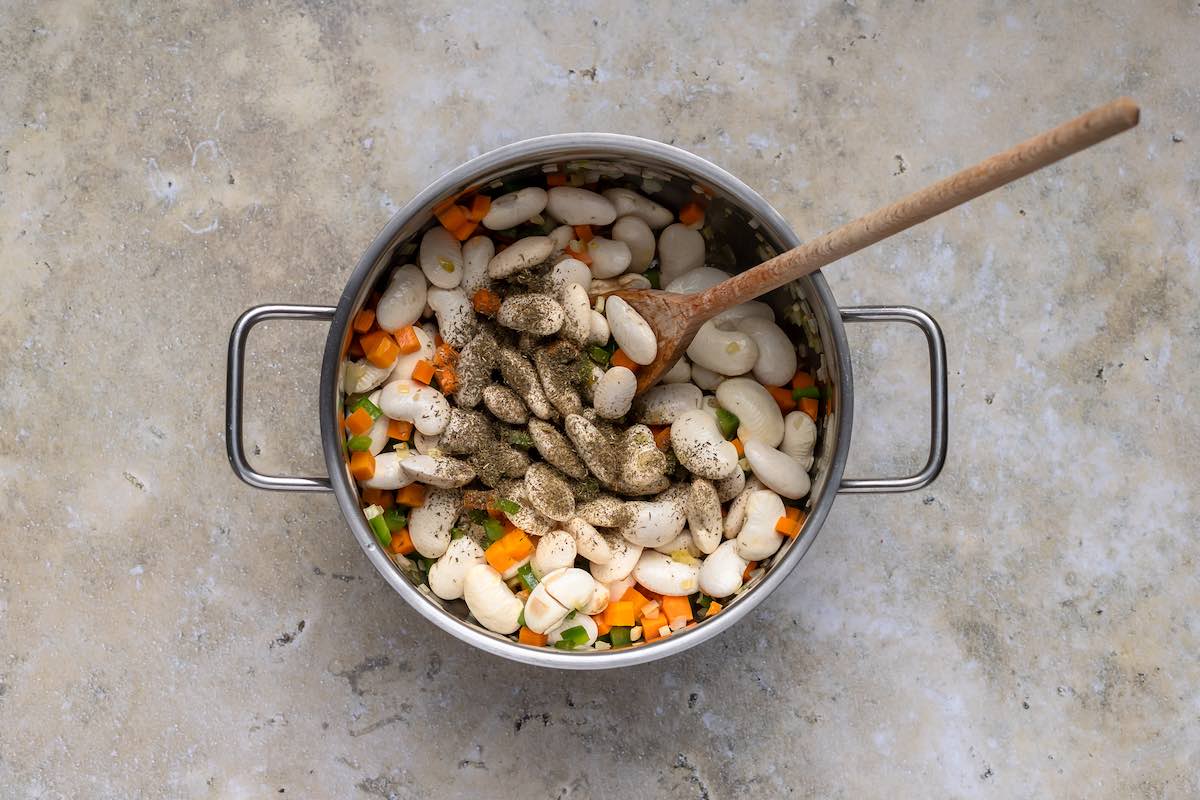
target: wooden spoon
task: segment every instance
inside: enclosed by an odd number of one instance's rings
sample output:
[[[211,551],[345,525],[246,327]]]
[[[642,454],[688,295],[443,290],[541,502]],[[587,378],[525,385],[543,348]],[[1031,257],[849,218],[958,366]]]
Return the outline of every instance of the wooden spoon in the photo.
[[[734,276],[706,290],[691,294],[679,294],[656,290],[619,290],[611,293],[627,301],[646,321],[657,335],[657,354],[652,363],[638,369],[637,394],[653,386],[683,355],[702,324],[719,313],[761,295],[999,187],[1137,125],[1140,108],[1130,98],[1121,98],[1099,107],[961,171]]]

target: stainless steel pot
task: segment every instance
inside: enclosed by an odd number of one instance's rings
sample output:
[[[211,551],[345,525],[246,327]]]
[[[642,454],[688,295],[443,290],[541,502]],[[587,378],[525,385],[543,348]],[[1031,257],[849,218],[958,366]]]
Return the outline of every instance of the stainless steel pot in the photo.
[[[467,621],[462,601],[446,603],[413,584],[378,546],[362,514],[357,489],[344,464],[339,420],[343,410],[338,371],[350,341],[350,323],[383,272],[393,264],[393,252],[431,224],[433,207],[471,186],[483,186],[524,174],[552,171],[566,163],[637,178],[673,208],[698,188],[712,196],[707,219],[727,242],[740,269],[801,243],[797,235],[765,200],[732,175],[691,153],[654,141],[616,134],[564,134],[526,140],[490,152],[455,169],[418,194],[394,215],[360,260],[336,306],[263,305],[248,310],[235,322],[229,342],[226,431],[228,454],[235,473],[252,486],[272,490],[333,492],[353,535],[380,574],[421,615],[459,639],[492,654],[533,665],[571,669],[613,668],[651,661],[686,650],[735,625],[784,581],[809,549],[838,493],[879,493],[911,491],[932,483],[944,463],[947,443],[947,393],[945,345],[937,322],[922,310],[898,305],[839,309],[820,273],[779,289],[769,299],[780,312],[799,302],[815,324],[814,349],[821,352],[834,411],[822,419],[807,519],[800,536],[783,547],[767,570],[716,617],[662,639],[635,648],[574,653],[520,645]],[[902,478],[843,479],[851,436],[854,397],[851,366],[843,322],[899,321],[920,327],[928,342],[931,392],[931,440],[928,460],[921,472]],[[251,329],[261,321],[280,318],[330,321],[321,373],[319,407],[324,457],[330,478],[262,475],[247,462],[242,443],[242,394],[245,341]]]

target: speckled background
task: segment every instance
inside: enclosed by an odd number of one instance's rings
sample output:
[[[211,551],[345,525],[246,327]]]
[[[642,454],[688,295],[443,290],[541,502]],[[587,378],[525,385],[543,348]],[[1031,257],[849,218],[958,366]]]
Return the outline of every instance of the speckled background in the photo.
[[[1200,7],[1194,2],[972,3],[604,3],[213,4],[6,2],[0,10],[0,535],[0,796],[18,798],[481,797],[1180,798],[1200,796],[1200,642],[1197,519],[1200,210]],[[614,673],[556,674],[483,657],[420,619],[371,570],[328,497],[267,494],[240,484],[227,468],[223,435],[224,351],[230,324],[241,309],[263,301],[330,303],[371,237],[409,195],[465,158],[532,134],[576,130],[623,131],[677,143],[741,175],[809,236],[1121,93],[1144,106],[1140,129],[826,270],[841,303],[904,302],[927,307],[943,324],[949,345],[952,420],[949,463],[932,489],[900,497],[841,497],[810,554],[786,584],[737,630],[673,660]],[[927,430],[924,354],[915,331],[877,325],[851,330],[858,394],[852,473],[895,473],[918,465]],[[262,468],[319,473],[315,389],[324,326],[277,322],[256,330],[250,349],[248,445]]]

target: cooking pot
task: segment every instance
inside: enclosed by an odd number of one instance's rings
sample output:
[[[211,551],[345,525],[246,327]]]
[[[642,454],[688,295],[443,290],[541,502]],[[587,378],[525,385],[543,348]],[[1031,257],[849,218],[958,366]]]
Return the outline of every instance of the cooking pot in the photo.
[[[271,490],[332,492],[352,533],[380,575],[421,615],[462,641],[489,653],[533,665],[571,669],[613,668],[651,661],[682,652],[737,624],[785,580],[810,548],[837,494],[903,492],[931,484],[944,464],[947,442],[947,392],[945,343],[936,321],[922,310],[902,306],[838,307],[820,272],[778,289],[766,298],[780,314],[804,311],[808,350],[818,358],[831,412],[818,421],[819,434],[805,525],[797,537],[785,543],[764,573],[752,581],[718,615],[653,642],[616,650],[572,652],[521,645],[471,622],[463,601],[443,601],[412,582],[378,545],[362,513],[358,490],[345,462],[339,421],[343,413],[340,368],[352,338],[351,322],[380,278],[406,255],[419,234],[431,224],[435,206],[471,187],[499,186],[500,182],[567,168],[630,180],[668,207],[677,208],[698,192],[708,195],[707,223],[717,231],[709,249],[724,241],[730,249],[721,251],[743,269],[800,243],[799,237],[767,202],[738,179],[698,156],[662,143],[625,135],[584,133],[540,137],[505,146],[470,161],[437,180],[396,213],[359,260],[336,306],[264,305],[248,309],[233,325],[228,352],[226,439],[233,472],[252,486]],[[927,463],[918,473],[902,478],[843,479],[851,437],[853,410],[852,372],[844,322],[885,322],[913,323],[925,334],[930,359],[931,439]],[[252,327],[267,319],[300,319],[330,322],[319,385],[319,411],[323,451],[329,478],[262,475],[247,462],[242,441],[242,394],[245,341]]]

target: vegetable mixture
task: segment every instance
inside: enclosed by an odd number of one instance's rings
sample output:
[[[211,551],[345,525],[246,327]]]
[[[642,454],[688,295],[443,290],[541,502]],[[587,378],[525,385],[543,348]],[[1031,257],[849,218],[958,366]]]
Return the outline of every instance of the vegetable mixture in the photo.
[[[471,191],[441,205],[418,245],[399,248],[396,268],[355,319],[344,373],[346,454],[377,541],[408,575],[443,601],[463,600],[477,624],[528,645],[571,650],[622,648],[660,639],[719,613],[803,525],[823,392],[797,355],[805,333],[760,301],[747,302],[708,322],[663,382],[635,400],[636,371],[653,360],[658,345],[648,324],[611,290],[652,287],[687,293],[710,287],[730,275],[705,263],[713,232],[706,224],[707,198],[699,193],[675,212],[617,181],[569,170],[545,175],[545,185],[506,185]]]

